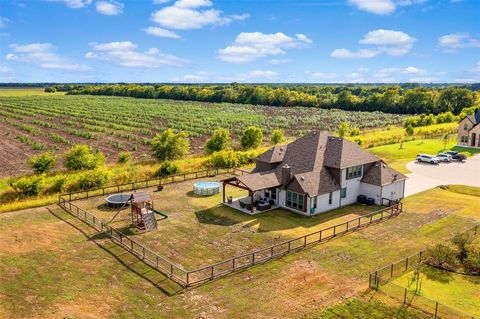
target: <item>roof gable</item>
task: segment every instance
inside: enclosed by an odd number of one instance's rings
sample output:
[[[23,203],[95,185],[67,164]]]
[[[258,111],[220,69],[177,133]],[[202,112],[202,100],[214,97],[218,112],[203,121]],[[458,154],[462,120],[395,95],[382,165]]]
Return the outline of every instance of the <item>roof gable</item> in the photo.
[[[374,162],[380,160],[377,156],[360,148],[356,143],[348,141],[342,138],[330,136],[328,139],[327,145],[325,153],[325,160],[323,164],[328,167],[336,168],[341,169],[358,165]]]
[[[394,182],[407,179],[407,177],[403,174],[390,167],[382,161],[378,161],[366,169],[361,180],[363,182],[369,184],[378,186],[382,186],[390,184]]]

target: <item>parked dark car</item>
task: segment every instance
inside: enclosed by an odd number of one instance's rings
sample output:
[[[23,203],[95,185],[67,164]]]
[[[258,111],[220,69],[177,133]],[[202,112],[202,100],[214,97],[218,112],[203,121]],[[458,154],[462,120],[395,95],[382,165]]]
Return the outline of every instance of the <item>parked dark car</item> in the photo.
[[[463,161],[467,159],[466,155],[458,153],[459,152],[453,151],[449,151],[444,153],[451,155],[453,160],[462,161]]]

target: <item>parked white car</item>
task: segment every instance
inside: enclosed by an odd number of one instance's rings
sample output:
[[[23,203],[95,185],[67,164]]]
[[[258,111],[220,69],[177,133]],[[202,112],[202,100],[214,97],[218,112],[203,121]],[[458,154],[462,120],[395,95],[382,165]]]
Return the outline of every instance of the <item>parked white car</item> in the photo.
[[[416,156],[416,160],[419,162],[423,162],[433,164],[438,164],[440,160],[436,157],[432,155],[426,154],[420,154]]]
[[[450,162],[452,160],[452,156],[450,154],[444,153],[440,153],[437,155],[435,156],[440,160],[438,161],[445,162]]]

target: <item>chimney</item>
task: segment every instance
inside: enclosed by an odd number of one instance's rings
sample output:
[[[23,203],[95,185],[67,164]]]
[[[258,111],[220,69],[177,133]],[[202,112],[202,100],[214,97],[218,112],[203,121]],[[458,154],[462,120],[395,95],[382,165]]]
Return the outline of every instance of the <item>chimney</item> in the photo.
[[[291,175],[291,169],[289,165],[287,164],[286,164],[282,166],[282,185],[284,186],[290,181]]]

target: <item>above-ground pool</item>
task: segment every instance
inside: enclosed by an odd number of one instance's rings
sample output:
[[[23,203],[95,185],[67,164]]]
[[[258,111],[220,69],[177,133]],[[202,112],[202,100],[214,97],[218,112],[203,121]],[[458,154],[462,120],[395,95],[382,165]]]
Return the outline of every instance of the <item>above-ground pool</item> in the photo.
[[[208,196],[209,195],[213,195],[219,193],[221,187],[221,183],[217,182],[201,181],[202,182],[198,182],[194,183],[193,188],[195,194],[200,195]]]
[[[131,194],[115,194],[111,195],[106,198],[107,204],[109,207],[118,208],[125,205],[129,200],[131,196]]]

